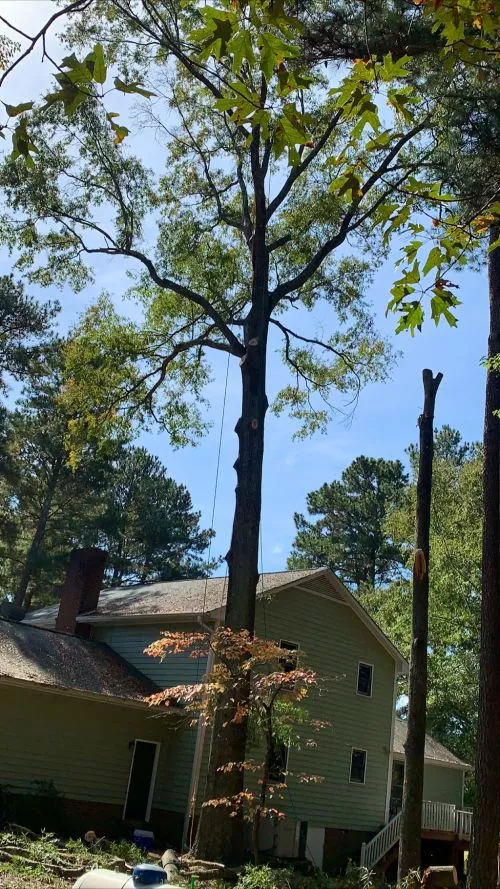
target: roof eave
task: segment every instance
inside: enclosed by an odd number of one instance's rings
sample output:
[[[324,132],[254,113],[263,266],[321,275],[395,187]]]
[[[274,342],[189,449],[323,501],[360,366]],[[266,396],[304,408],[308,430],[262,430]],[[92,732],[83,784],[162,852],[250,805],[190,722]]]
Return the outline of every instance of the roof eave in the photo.
[[[458,762],[453,763],[443,760],[438,760],[433,758],[425,757],[424,760],[424,764],[442,767],[461,771],[474,772],[474,767],[468,763]],[[399,762],[404,762],[405,757],[403,753],[393,751],[393,758]]]
[[[32,680],[9,676],[5,674],[0,674],[0,684],[20,688],[33,688],[41,692],[67,696],[96,703],[102,703],[138,709],[164,713],[184,713],[183,709],[175,706],[166,708],[150,706],[146,700],[94,692],[42,683]]]

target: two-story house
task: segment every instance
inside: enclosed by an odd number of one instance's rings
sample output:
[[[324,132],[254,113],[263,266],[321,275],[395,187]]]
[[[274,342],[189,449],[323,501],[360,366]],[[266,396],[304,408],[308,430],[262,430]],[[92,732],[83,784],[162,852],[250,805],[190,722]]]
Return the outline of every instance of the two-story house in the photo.
[[[202,675],[207,664],[184,655],[169,656],[162,662],[143,653],[164,629],[189,630],[203,622],[212,626],[224,618],[226,579],[214,578],[118,588],[82,598],[65,586],[60,604],[30,613],[22,623],[0,620],[0,785],[10,785],[10,799],[23,811],[41,780],[57,790],[68,828],[124,833],[128,825],[151,826],[160,841],[168,840],[177,847],[188,844],[202,797],[209,741],[202,724],[193,729],[180,710],[154,711],[143,702],[154,690],[196,680]],[[351,857],[372,866],[389,863],[397,842],[398,802],[404,765],[404,726],[396,717],[396,678],[407,671],[405,659],[333,573],[326,569],[265,574],[259,582],[256,633],[279,642],[287,650],[295,651],[324,679],[321,692],[307,705],[311,716],[330,723],[319,736],[317,747],[289,750],[289,772],[322,775],[322,784],[302,784],[289,776],[282,804],[287,820],[262,831],[262,845],[282,855],[304,854],[324,869],[334,870]],[[468,767],[431,739],[427,741],[424,828],[433,834],[425,839],[449,842],[449,855],[468,839],[471,816],[455,814],[462,811],[464,774]]]

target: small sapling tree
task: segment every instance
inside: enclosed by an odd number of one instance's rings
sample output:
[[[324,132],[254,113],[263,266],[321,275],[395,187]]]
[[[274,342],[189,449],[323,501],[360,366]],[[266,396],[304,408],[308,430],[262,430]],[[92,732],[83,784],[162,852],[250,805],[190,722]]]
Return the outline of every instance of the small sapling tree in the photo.
[[[316,747],[315,734],[328,726],[327,722],[311,718],[304,705],[307,698],[319,690],[320,682],[316,672],[301,665],[275,642],[250,635],[248,631],[234,632],[226,627],[210,631],[190,633],[163,631],[160,638],[146,649],[146,654],[160,658],[186,652],[193,658],[209,658],[207,671],[199,682],[165,689],[149,698],[149,704],[156,706],[181,706],[196,720],[200,718],[213,728],[216,712],[236,722],[246,721],[249,726],[249,757],[237,762],[228,761],[219,767],[222,772],[244,774],[243,789],[234,795],[203,800],[202,807],[224,807],[231,810],[232,817],[240,816],[251,825],[254,862],[259,863],[259,840],[261,823],[265,819],[280,820],[286,816],[279,806],[286,796],[288,779],[293,779],[299,783],[320,783],[324,779],[318,775],[291,772],[288,768],[288,752],[291,747]],[[191,799],[191,816],[195,803]]]

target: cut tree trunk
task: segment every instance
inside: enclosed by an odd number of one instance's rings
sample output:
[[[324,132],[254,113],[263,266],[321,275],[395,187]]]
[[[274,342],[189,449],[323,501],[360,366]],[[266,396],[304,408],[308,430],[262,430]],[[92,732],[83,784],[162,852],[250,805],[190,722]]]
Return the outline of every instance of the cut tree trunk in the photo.
[[[419,466],[417,488],[416,527],[416,546],[413,571],[412,638],[410,665],[407,739],[405,745],[405,769],[399,855],[398,882],[402,881],[410,871],[419,869],[421,861],[421,833],[426,715],[427,675],[428,617],[430,527],[434,438],[433,422],[436,394],[442,378],[440,373],[434,378],[431,370],[425,369],[423,373],[424,397],[424,408],[419,420]]]
[[[423,876],[422,885],[431,889],[449,889],[449,887],[456,887],[458,883],[457,871],[453,865],[449,866],[431,866],[426,869]]]
[[[244,630],[254,634],[256,590],[259,576],[258,561],[261,505],[262,472],[264,448],[264,424],[268,403],[265,390],[267,334],[267,320],[255,316],[248,325],[247,351],[241,362],[242,394],[242,412],[235,429],[240,443],[235,468],[237,476],[236,499],[230,550],[227,556],[228,568],[228,591],[225,620],[225,626],[236,632]],[[244,775],[240,769],[222,773],[221,768],[228,762],[243,762],[246,757],[247,721],[232,722],[237,702],[233,700],[220,703],[215,716],[204,800],[233,799],[243,791]],[[227,864],[238,864],[244,859],[244,827],[241,814],[228,806],[203,806],[201,812],[195,848],[197,857],[223,861]],[[245,691],[241,688],[239,702],[245,699]]]
[[[495,412],[500,410],[500,374],[487,367],[484,428],[482,585],[478,736],[475,771],[476,792],[471,849],[469,860],[468,881],[469,889],[494,889],[497,884],[497,865],[500,819],[500,579],[500,420]],[[490,322],[488,345],[488,359],[500,355],[500,248],[497,247],[488,257]],[[500,235],[500,225],[490,227],[490,243],[494,242]]]
[[[20,608],[24,605],[29,584],[38,559],[42,550],[48,521],[53,500],[59,481],[61,471],[63,464],[63,460],[61,459],[54,462],[43,502],[40,511],[34,535],[28,551],[19,582],[14,598],[14,604]]]

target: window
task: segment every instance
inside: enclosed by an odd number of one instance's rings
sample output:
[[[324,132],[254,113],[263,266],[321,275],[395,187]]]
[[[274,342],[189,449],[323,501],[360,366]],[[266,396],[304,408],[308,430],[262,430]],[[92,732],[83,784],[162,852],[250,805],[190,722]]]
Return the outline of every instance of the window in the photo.
[[[275,742],[273,751],[273,755],[269,769],[269,777],[272,781],[283,784],[286,783],[286,774],[288,766],[289,745],[282,742]]]
[[[400,811],[402,807],[403,790],[404,780],[404,763],[399,761],[393,761],[392,770],[392,776],[389,815],[392,817]]]
[[[357,694],[362,695],[367,697],[371,697],[372,693],[373,667],[372,665],[360,662],[358,665]]]
[[[355,783],[364,784],[365,782],[366,762],[367,754],[365,750],[353,748],[351,752],[350,783]]]
[[[296,670],[299,647],[300,647],[298,643],[285,640],[280,640],[280,648],[287,652],[287,653],[280,661],[282,668],[285,672],[291,672]]]

